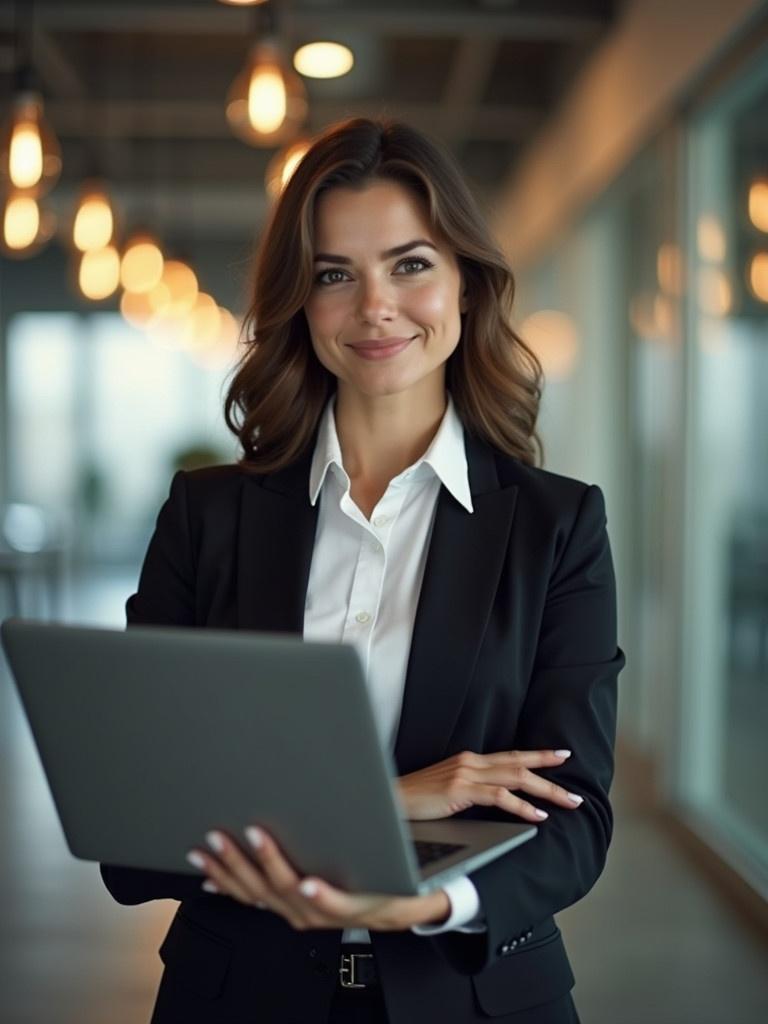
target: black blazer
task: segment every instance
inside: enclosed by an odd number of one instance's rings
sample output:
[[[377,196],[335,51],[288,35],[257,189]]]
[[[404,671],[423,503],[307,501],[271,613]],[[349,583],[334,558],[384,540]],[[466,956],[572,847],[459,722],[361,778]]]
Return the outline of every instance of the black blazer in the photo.
[[[391,1024],[435,1020],[465,1024],[492,1016],[528,1023],[556,1020],[543,1004],[567,995],[574,981],[554,914],[583,897],[602,872],[613,826],[608,792],[613,773],[617,677],[626,660],[617,644],[615,580],[601,488],[526,465],[464,433],[474,513],[469,513],[441,486],[412,640],[394,761],[403,775],[465,750],[487,753],[510,749],[571,748],[574,755],[561,767],[539,772],[584,796],[584,804],[573,812],[547,804],[548,817],[533,840],[472,874],[488,925],[485,934],[451,932],[429,938],[405,931],[371,933]],[[176,474],[148,549],[137,592],[127,602],[128,624],[161,624],[301,633],[317,516],[307,497],[312,445],[301,459],[282,471],[256,477],[232,465]],[[324,1021],[333,995],[341,930],[294,931],[280,916],[201,891],[199,877],[101,865],[104,881],[117,902],[131,904],[167,897],[182,901],[159,952],[165,965],[153,1022]],[[495,808],[474,807],[456,817],[511,819]]]

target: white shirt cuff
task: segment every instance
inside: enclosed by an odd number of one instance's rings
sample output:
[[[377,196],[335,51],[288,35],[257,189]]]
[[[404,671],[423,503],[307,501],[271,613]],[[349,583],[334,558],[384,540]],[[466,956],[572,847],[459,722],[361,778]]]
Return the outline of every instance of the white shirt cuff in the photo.
[[[448,896],[451,907],[449,918],[443,923],[431,925],[416,925],[411,927],[411,931],[418,935],[433,935],[453,930],[471,933],[477,933],[486,931],[485,917],[481,909],[478,892],[472,881],[466,876],[460,876],[450,880],[442,888]]]

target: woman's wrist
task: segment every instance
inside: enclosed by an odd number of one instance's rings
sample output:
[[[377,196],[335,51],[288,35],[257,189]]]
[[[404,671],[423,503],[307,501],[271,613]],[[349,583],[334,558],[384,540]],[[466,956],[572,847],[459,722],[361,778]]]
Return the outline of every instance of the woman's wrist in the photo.
[[[429,918],[421,923],[425,925],[432,925],[441,924],[448,920],[451,914],[452,906],[449,898],[445,890],[441,889],[431,894],[434,904],[434,909]]]

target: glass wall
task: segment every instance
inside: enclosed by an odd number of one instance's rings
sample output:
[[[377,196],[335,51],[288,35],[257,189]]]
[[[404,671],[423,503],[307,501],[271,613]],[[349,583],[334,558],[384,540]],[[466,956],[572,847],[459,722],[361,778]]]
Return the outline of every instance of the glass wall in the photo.
[[[681,795],[716,836],[724,852],[765,891],[768,877],[768,808],[764,781],[768,775],[768,747],[764,741],[768,716],[768,337],[768,52],[764,52],[691,119],[688,158],[688,249],[692,269],[687,308],[690,342],[686,508],[685,648],[684,677],[684,744],[680,775]]]
[[[11,502],[60,515],[80,560],[131,564],[142,556],[159,507],[167,493],[171,475],[176,467],[235,459],[236,443],[223,424],[222,397],[227,367],[203,367],[179,349],[166,348],[128,325],[119,314],[29,313],[14,316],[9,323],[7,364],[8,408],[9,495]]]
[[[763,51],[736,70],[703,107],[674,117],[535,266],[519,276],[519,329],[541,357],[548,375],[540,420],[549,469],[599,484],[605,490],[618,587],[619,641],[629,659],[620,681],[620,734],[653,757],[666,803],[759,890],[768,892],[768,810],[763,781],[768,775],[768,467],[768,105],[768,53]]]

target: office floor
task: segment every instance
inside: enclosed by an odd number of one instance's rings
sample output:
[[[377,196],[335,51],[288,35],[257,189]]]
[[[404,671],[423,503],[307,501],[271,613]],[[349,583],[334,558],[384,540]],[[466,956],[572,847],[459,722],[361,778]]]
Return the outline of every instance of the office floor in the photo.
[[[635,796],[626,765],[619,761],[614,792],[616,830],[606,870],[587,899],[558,915],[577,980],[573,995],[584,1024],[757,1024],[768,1019],[768,946],[761,944],[684,853],[679,850]],[[66,848],[30,736],[5,666],[0,659],[0,835],[0,1020],[11,1024],[137,1024],[148,1021],[161,968],[156,952],[176,903],[164,902],[133,908],[116,906],[103,888],[95,866],[72,859]],[[131,573],[81,581],[72,592],[72,617],[78,621],[122,625],[122,605],[136,578]]]

